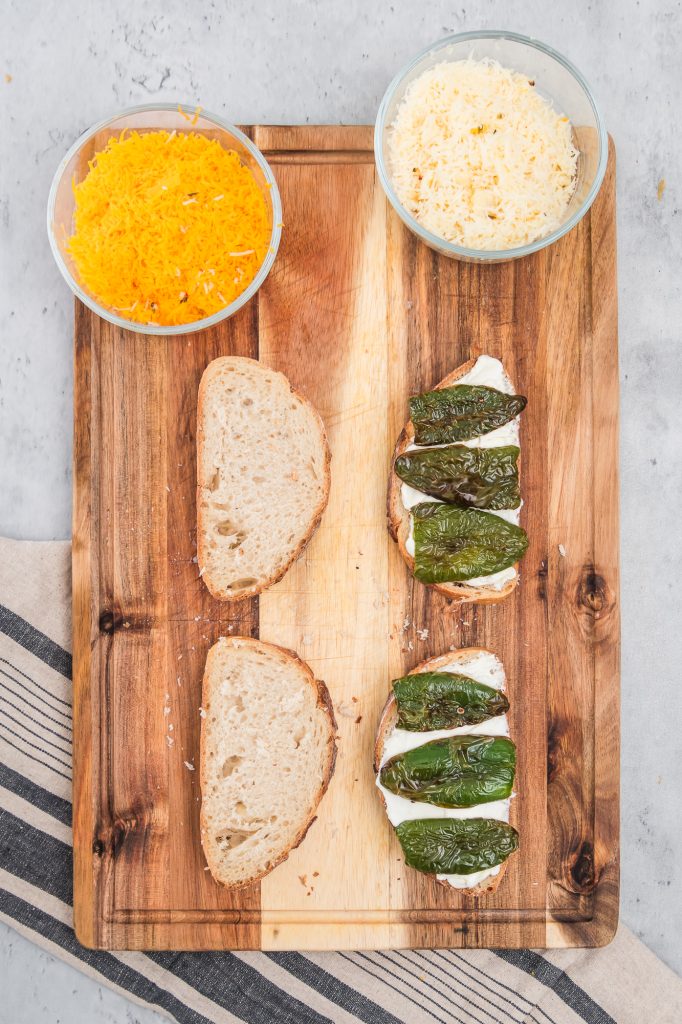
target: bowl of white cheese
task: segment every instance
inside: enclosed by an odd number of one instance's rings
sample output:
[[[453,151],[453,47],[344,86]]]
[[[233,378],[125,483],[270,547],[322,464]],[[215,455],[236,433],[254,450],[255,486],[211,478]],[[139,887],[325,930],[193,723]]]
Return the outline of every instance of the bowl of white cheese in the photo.
[[[501,262],[531,254],[553,243],[573,228],[591,207],[603,180],[608,158],[608,135],[592,93],[581,73],[565,58],[541,42],[511,32],[485,31],[448,36],[419,54],[392,80],[380,105],[375,128],[375,155],[379,180],[398,216],[424,243],[447,256],[470,261]]]

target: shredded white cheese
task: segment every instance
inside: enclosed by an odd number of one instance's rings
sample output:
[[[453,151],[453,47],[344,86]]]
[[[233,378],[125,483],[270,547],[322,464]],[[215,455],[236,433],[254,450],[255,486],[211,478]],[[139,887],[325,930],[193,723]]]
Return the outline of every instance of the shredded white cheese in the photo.
[[[574,190],[578,153],[573,143],[571,122],[555,110],[525,75],[502,67],[496,60],[440,62],[409,84],[388,134],[389,161],[393,185],[401,204],[428,230],[449,242],[479,250],[506,249],[532,242],[560,226]]]

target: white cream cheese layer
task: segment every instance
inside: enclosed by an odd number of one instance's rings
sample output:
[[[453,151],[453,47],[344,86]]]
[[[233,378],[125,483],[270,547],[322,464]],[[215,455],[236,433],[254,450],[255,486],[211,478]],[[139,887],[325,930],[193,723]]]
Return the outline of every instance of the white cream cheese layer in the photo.
[[[491,387],[508,394],[514,394],[514,389],[499,359],[482,354],[470,371],[459,379],[455,384],[481,385]],[[519,446],[519,416],[513,420],[486,434],[470,440],[456,443],[469,447],[491,448],[509,445]],[[483,585],[499,591],[510,581],[517,577],[517,570],[513,565],[499,572],[462,581],[466,585],[477,587]],[[406,511],[422,502],[443,503],[438,500],[404,483],[401,486],[401,499]],[[486,510],[487,514],[496,515],[515,525],[519,525],[521,505],[516,509],[492,511]],[[410,516],[408,536],[405,545],[408,554],[414,558],[415,552],[413,517]],[[417,450],[425,446],[410,444],[406,450]],[[449,445],[439,445],[434,447],[449,447]]]
[[[496,801],[467,808],[445,808],[410,800],[392,793],[382,786],[377,774],[376,784],[385,800],[387,816],[394,827],[403,821],[430,818],[490,818],[508,822],[510,811],[510,799]],[[424,732],[414,732],[394,727],[385,738],[380,767],[392,757],[439,738],[476,734],[496,736],[509,736],[507,715],[500,715],[485,722],[453,729]],[[503,665],[492,652],[480,651],[465,659],[455,659],[437,670],[466,675],[478,682],[500,690],[505,690],[506,679]],[[482,881],[499,873],[499,866],[466,875],[437,875],[438,879],[446,881],[455,888],[473,888]]]

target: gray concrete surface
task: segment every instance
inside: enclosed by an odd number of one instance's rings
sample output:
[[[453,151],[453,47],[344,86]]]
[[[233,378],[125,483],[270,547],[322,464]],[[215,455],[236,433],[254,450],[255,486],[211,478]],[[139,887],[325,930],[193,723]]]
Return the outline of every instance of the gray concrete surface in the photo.
[[[571,57],[592,83],[618,149],[620,329],[622,408],[623,807],[622,918],[670,965],[682,974],[682,885],[680,797],[682,786],[682,637],[679,592],[682,563],[680,396],[682,388],[682,135],[680,131],[682,13],[679,0],[572,0],[487,0],[462,6],[436,0],[314,2],[309,0],[188,4],[179,0],[112,0],[108,3],[1,1],[0,6],[0,419],[0,533],[21,538],[61,538],[69,535],[72,370],[71,365],[72,301],[51,258],[44,227],[46,197],[53,171],[66,148],[90,124],[128,105],[153,100],[198,102],[236,122],[370,122],[392,73],[417,49],[448,32],[483,27],[506,27],[537,36]],[[0,930],[0,976],[18,996],[0,1002],[1,1023],[152,1021],[153,1015],[126,1005],[4,928]],[[661,200],[656,196],[659,179],[667,181]]]

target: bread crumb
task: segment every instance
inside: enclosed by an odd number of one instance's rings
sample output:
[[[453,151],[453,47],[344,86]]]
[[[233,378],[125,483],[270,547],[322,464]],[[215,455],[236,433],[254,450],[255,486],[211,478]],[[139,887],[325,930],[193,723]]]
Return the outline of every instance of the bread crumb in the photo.
[[[194,766],[191,762],[185,761],[184,760],[184,765],[189,771],[193,771],[195,770]]]
[[[357,725],[361,723],[363,715],[359,715],[355,720],[355,724]]]
[[[403,632],[407,630],[408,629],[410,625],[410,621],[409,617],[405,617],[404,622],[403,620],[402,630]]]
[[[313,873],[313,877],[317,877],[319,876],[319,872],[318,871],[314,871]]]
[[[169,715],[171,713],[171,709],[170,706],[166,705],[167,706],[164,706],[163,712],[165,716]]]
[[[171,490],[171,489],[169,485],[166,485],[166,489],[170,494]]]
[[[203,707],[199,707],[199,714],[202,719],[206,717],[206,712],[204,708]]]
[[[170,736],[166,735],[166,741],[169,748],[173,746],[174,742],[174,738]]]
[[[666,185],[666,180],[663,178],[661,178],[658,183],[657,188],[657,196],[659,203],[662,199],[665,191]]]
[[[420,641],[424,641],[428,639],[429,635],[429,628],[416,629],[417,636]]]
[[[558,547],[559,552],[562,557],[565,557],[566,554],[566,550],[563,544],[559,544]]]
[[[338,713],[344,717],[354,718],[356,714],[355,709],[351,707],[351,705],[346,703],[342,703],[337,706]]]
[[[8,73],[5,73],[4,78],[5,82],[8,84],[12,82],[12,75]]]
[[[299,880],[304,887],[307,886],[307,879],[306,875],[300,875],[298,876]]]

